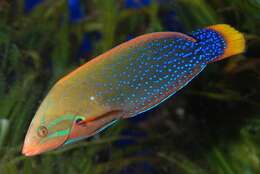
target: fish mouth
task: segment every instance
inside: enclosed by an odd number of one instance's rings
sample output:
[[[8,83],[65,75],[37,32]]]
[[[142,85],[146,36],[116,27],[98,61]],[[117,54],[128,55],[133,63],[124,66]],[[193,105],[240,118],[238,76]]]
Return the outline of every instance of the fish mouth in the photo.
[[[56,139],[52,140],[48,141],[50,142],[46,142],[43,144],[36,143],[38,144],[35,144],[29,142],[31,141],[26,141],[26,139],[22,149],[21,153],[25,156],[29,157],[41,154],[42,153],[50,151],[62,146],[68,141],[71,130],[70,128],[68,135],[61,137],[56,137]]]
[[[22,149],[22,152],[21,153],[25,156],[29,156],[27,157],[38,155],[42,153],[50,151],[62,146],[68,141],[69,137],[68,135],[65,140],[64,138],[60,143],[51,146],[47,144],[48,145],[24,145]]]
[[[25,148],[23,146],[22,153],[24,156],[29,156],[27,157],[32,156],[36,156],[34,155],[40,154],[40,152],[34,149],[29,148],[31,149]]]

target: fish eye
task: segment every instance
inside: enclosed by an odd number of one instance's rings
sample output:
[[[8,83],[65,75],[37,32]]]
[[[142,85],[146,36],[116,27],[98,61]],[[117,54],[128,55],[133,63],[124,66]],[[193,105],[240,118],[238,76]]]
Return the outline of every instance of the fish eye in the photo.
[[[75,122],[76,124],[80,124],[80,122],[84,121],[85,118],[83,117],[76,117]]]
[[[46,137],[48,134],[48,129],[44,126],[40,126],[38,129],[37,133],[39,137]]]
[[[77,118],[75,121],[76,124],[78,124],[82,121],[84,120],[81,118]]]

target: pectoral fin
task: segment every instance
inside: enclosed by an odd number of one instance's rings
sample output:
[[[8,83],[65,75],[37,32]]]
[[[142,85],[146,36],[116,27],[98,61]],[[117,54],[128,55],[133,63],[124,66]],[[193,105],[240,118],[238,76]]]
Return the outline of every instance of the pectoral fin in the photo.
[[[107,112],[99,116],[93,117],[87,118],[89,119],[82,120],[78,122],[75,122],[72,127],[68,141],[64,144],[68,144],[72,142],[73,142],[86,138],[90,137],[102,131],[113,124],[118,120],[122,118],[123,116],[123,111],[119,110],[114,110]]]
[[[106,120],[113,118],[115,120],[119,119],[122,112],[121,110],[114,110],[107,112],[101,115],[94,117],[90,117],[77,123],[78,125],[87,126],[88,124],[92,124],[96,122],[106,122]]]

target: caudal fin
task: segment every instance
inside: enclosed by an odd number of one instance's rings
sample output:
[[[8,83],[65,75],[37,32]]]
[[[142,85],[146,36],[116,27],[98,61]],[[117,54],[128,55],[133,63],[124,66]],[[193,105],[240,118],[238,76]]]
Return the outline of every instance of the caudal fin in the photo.
[[[240,54],[244,52],[245,50],[245,40],[244,35],[232,27],[226,24],[217,24],[219,25],[215,25],[207,27],[207,29],[210,29],[215,31],[220,34],[223,38],[225,42],[226,47],[224,49],[224,53],[218,57],[214,60],[212,61],[216,61],[224,59],[234,55]]]
[[[200,29],[193,32],[191,34],[199,45],[197,53],[199,53],[202,58],[208,63],[218,61],[231,56],[234,55],[239,54],[245,51],[245,40],[244,35],[232,27],[226,24],[220,24],[216,25],[213,25],[206,28]]]

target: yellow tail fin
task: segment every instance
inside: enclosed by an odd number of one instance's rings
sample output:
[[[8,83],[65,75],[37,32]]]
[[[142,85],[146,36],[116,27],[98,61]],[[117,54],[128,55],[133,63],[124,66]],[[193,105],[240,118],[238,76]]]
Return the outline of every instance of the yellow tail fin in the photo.
[[[245,51],[245,40],[244,35],[232,27],[226,24],[217,24],[219,25],[215,25],[207,27],[209,29],[211,29],[217,32],[222,35],[225,41],[227,46],[224,51],[224,54],[216,59],[219,60],[232,56],[233,55],[234,55],[242,53]]]

